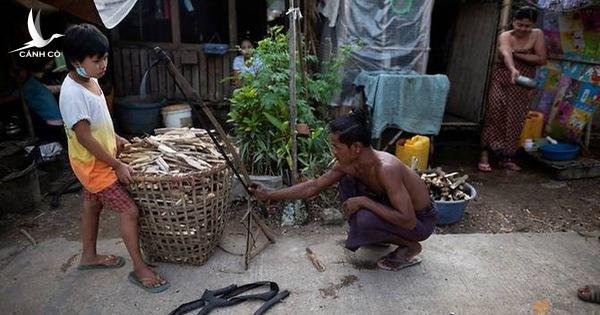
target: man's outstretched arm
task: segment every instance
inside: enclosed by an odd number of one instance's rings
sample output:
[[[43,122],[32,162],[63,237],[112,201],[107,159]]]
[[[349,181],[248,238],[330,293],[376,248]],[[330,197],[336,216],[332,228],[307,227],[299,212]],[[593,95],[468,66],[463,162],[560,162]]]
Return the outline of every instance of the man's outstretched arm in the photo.
[[[289,187],[274,191],[268,191],[259,185],[253,184],[250,188],[250,190],[257,199],[262,200],[292,200],[309,198],[318,194],[326,188],[338,182],[343,176],[345,174],[335,168],[334,168],[318,178]]]

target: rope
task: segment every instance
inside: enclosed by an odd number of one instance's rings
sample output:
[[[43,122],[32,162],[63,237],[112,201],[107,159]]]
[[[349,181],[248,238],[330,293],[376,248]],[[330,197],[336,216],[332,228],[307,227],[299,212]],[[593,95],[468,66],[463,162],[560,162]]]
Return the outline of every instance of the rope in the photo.
[[[292,17],[294,20],[298,20],[303,18],[301,11],[299,7],[292,7],[294,8],[289,8],[289,9],[286,13],[286,15],[292,15]]]

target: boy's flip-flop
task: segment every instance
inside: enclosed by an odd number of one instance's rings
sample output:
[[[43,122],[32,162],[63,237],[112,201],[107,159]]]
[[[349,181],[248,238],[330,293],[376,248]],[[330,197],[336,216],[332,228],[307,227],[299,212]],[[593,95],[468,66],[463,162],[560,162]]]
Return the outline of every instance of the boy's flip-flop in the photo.
[[[136,273],[133,271],[129,273],[128,278],[130,282],[150,293],[158,293],[162,292],[166,290],[170,287],[170,283],[165,281],[165,283],[157,285],[158,286],[148,286],[144,285],[143,281],[146,280],[153,280],[160,277],[159,275],[155,275],[154,277],[144,278],[139,278]]]
[[[600,285],[588,285],[578,290],[578,297],[582,300],[587,302],[600,303]]]
[[[381,269],[389,271],[398,271],[405,268],[419,264],[423,261],[420,257],[416,256],[409,260],[395,261],[386,256],[382,258],[377,261],[377,266]]]
[[[111,269],[123,267],[125,264],[125,260],[124,258],[120,256],[109,255],[105,257],[104,263],[94,264],[79,265],[77,268],[79,270],[85,270],[106,269]],[[113,261],[114,259],[114,263],[108,263],[112,261]]]

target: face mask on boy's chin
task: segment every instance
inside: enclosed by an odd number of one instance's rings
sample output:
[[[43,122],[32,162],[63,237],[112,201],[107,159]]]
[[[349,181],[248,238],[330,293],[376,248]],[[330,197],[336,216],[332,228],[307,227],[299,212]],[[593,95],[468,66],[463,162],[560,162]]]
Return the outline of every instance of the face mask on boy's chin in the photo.
[[[82,66],[76,66],[75,69],[76,73],[80,76],[84,78],[85,78],[89,79],[93,77],[88,74]]]

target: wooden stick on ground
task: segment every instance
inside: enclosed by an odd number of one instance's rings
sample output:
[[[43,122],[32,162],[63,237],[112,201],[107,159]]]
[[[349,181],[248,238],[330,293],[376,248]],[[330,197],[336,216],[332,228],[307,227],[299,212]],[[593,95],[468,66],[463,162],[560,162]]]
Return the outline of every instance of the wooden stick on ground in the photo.
[[[25,230],[21,228],[20,227],[19,232],[22,234],[30,241],[33,246],[36,246],[37,244],[36,240]]]
[[[313,250],[308,247],[306,249],[307,255],[309,259],[315,267],[319,272],[323,272],[325,271],[325,267],[322,263],[318,258]]]

